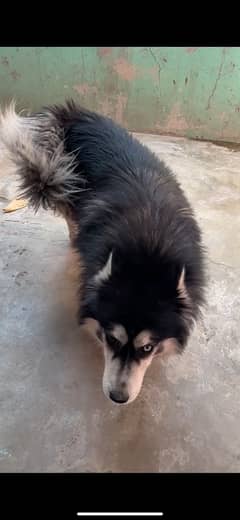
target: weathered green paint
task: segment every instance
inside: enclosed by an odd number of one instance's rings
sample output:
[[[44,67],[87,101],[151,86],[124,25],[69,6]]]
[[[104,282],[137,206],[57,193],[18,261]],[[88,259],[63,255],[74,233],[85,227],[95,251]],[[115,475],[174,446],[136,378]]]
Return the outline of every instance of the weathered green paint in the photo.
[[[169,47],[111,47],[0,47],[0,94],[1,102],[6,102],[13,97],[17,100],[20,107],[38,108],[44,104],[62,102],[67,97],[72,97],[88,107],[108,115],[129,128],[139,132],[166,133],[197,138],[240,142],[240,47],[207,47],[203,48]]]

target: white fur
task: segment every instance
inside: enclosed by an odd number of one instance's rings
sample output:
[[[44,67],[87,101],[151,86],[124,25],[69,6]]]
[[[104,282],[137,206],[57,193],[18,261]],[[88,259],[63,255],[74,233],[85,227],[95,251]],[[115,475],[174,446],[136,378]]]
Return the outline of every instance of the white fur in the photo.
[[[64,149],[64,144],[58,122],[54,115],[47,110],[32,116],[21,116],[16,113],[14,102],[4,111],[0,111],[0,149],[4,157],[4,163],[9,173],[15,173],[19,175],[22,181],[22,189],[23,195],[29,198],[31,204],[37,209],[41,205],[46,208],[50,208],[55,209],[62,204],[68,204],[71,200],[73,194],[82,190],[82,180],[75,171],[74,156],[66,153]]]
[[[111,334],[124,346],[128,341],[128,336],[125,328],[120,324],[115,324],[111,330]]]
[[[94,279],[96,283],[100,283],[106,280],[111,276],[112,266],[112,252],[111,252],[106,263],[102,269],[95,275]]]
[[[180,291],[184,291],[186,290],[185,283],[185,266],[184,266],[181,273],[179,280],[177,289]]]
[[[120,391],[123,386],[125,388],[129,396],[127,403],[128,404],[136,399],[141,389],[145,373],[150,364],[151,364],[153,355],[151,355],[144,359],[139,363],[133,362],[130,367],[127,366],[122,369],[120,360],[117,357],[113,359],[112,353],[108,347],[104,344],[104,349],[105,365],[103,379],[103,390],[106,397],[110,397],[110,392]]]

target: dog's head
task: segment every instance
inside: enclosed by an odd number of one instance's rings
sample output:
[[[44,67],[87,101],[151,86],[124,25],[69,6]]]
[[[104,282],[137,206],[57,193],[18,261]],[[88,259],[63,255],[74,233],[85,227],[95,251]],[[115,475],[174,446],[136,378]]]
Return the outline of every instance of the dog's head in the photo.
[[[111,252],[104,266],[95,277],[87,292],[85,304],[82,309],[82,319],[91,318],[97,321],[99,325],[97,334],[104,347],[105,366],[103,380],[103,389],[106,396],[118,403],[129,403],[135,399],[140,391],[145,373],[154,358],[159,355],[164,356],[176,353],[181,353],[187,341],[193,319],[191,301],[187,285],[188,274],[186,266],[166,261],[161,263],[152,255],[145,257],[141,255],[137,258],[129,257],[125,260],[115,252]]]

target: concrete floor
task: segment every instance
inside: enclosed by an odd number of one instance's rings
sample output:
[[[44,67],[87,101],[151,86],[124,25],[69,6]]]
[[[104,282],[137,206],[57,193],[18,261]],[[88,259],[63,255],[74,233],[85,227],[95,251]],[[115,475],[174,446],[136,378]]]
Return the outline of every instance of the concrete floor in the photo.
[[[164,364],[157,360],[148,371],[140,397],[126,408],[114,405],[104,397],[101,386],[103,362],[99,346],[83,331],[79,331],[75,321],[74,262],[70,252],[66,226],[63,220],[43,211],[36,215],[28,208],[9,214],[1,213],[0,258],[1,319],[0,386],[0,471],[5,472],[200,472],[236,472],[240,471],[240,260],[240,153],[206,143],[198,143],[187,140],[144,135],[139,137],[172,166],[195,208],[209,252],[209,277],[208,304],[203,320],[196,328],[185,354],[181,359],[173,359]],[[0,173],[1,195],[11,198],[14,185],[13,179],[6,179],[3,169]],[[6,200],[0,199],[1,207],[6,206]]]

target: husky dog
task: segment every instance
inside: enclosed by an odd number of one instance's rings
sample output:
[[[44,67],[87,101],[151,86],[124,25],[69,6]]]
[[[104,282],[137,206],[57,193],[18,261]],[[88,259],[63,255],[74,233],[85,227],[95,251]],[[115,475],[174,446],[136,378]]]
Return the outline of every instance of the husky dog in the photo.
[[[50,106],[35,114],[23,116],[16,114],[13,104],[0,114],[0,146],[8,158],[9,168],[20,176],[22,192],[36,210],[41,206],[61,213],[68,222],[72,244],[79,254],[83,268],[80,283],[78,318],[81,325],[89,317],[98,323],[97,333],[103,344],[105,363],[103,378],[103,389],[106,396],[118,403],[129,403],[135,399],[141,388],[145,372],[155,357],[182,352],[204,301],[204,255],[201,243],[201,233],[190,206],[172,171],[147,148],[121,127],[108,118],[80,107],[71,100],[63,106]]]

